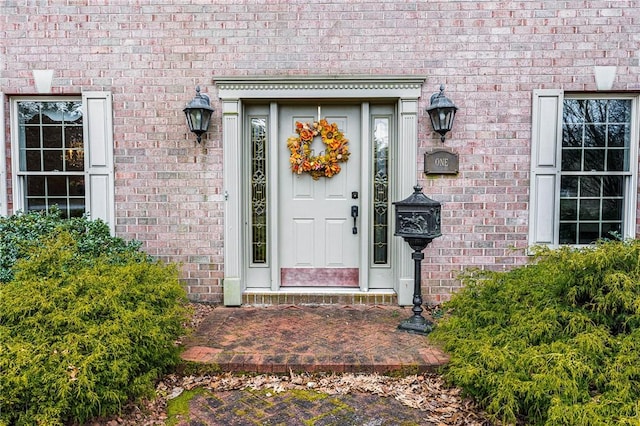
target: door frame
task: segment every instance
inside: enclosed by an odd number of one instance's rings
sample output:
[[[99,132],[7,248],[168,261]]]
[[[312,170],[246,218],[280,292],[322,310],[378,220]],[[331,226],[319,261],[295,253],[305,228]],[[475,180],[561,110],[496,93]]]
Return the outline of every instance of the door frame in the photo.
[[[364,101],[371,99],[397,102],[396,128],[397,132],[397,149],[394,164],[414,164],[416,167],[398,167],[396,175],[390,186],[390,193],[402,198],[411,191],[417,180],[417,152],[418,102],[425,79],[412,76],[366,76],[360,77],[311,76],[294,78],[278,77],[219,77],[214,80],[222,106],[222,128],[224,196],[224,262],[223,303],[227,306],[238,306],[242,304],[242,294],[247,288],[243,226],[243,152],[242,145],[244,120],[243,113],[243,103],[248,101],[321,99],[334,100],[346,99]],[[397,292],[398,305],[411,305],[413,293],[413,265],[409,248],[398,238],[392,238],[393,289]]]
[[[368,139],[363,132],[368,132],[367,120],[368,106],[365,102],[352,102],[325,100],[300,101],[276,101],[277,117],[271,117],[269,129],[273,128],[275,136],[269,139],[269,146],[271,167],[268,174],[271,182],[268,193],[277,196],[271,199],[270,209],[275,219],[270,241],[278,241],[274,244],[269,244],[271,253],[271,291],[330,291],[338,288],[348,291],[368,291],[367,261],[366,251],[369,237],[367,215],[362,213],[356,220],[360,231],[352,235],[352,221],[349,208],[354,204],[361,208],[369,198],[367,181]],[[311,187],[320,187],[324,184],[330,185],[342,179],[345,184],[343,198],[327,202],[343,204],[340,213],[332,210],[331,217],[336,218],[344,215],[343,232],[348,234],[345,239],[351,243],[351,249],[345,251],[357,257],[357,261],[350,265],[349,269],[358,269],[358,287],[350,287],[294,286],[290,284],[283,288],[282,275],[283,268],[293,268],[284,261],[291,252],[283,249],[289,239],[285,237],[287,211],[291,212],[285,202],[290,200],[283,183],[289,179],[298,183],[305,182]],[[332,179],[320,178],[316,183],[309,174],[298,176],[292,173],[288,162],[289,150],[283,142],[296,133],[294,125],[281,127],[282,120],[299,114],[310,119],[300,119],[309,123],[324,117],[333,122],[332,114],[339,116],[348,115],[351,120],[349,128],[343,125],[339,126],[349,140],[350,154],[348,163],[342,166],[344,170]],[[311,256],[314,263],[328,254],[323,250],[319,257]],[[353,190],[357,190],[358,196],[354,201],[349,195]],[[336,267],[315,265],[327,271]],[[303,247],[308,247],[310,240],[304,239]],[[308,217],[314,214],[306,210],[303,215]],[[319,151],[322,143],[317,141],[315,147]],[[351,280],[355,277],[351,274],[347,273]],[[274,239],[276,232],[280,238]],[[311,241],[313,248],[318,248]],[[357,182],[356,188],[352,182]],[[248,282],[252,287],[254,283]],[[303,108],[306,114],[302,113]]]

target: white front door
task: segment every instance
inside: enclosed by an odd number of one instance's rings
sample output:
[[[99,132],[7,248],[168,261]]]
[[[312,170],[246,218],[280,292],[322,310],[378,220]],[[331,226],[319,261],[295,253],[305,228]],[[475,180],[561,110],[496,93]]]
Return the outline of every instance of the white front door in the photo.
[[[339,129],[349,141],[349,160],[340,164],[342,171],[331,177],[320,177],[316,180],[307,173],[297,174],[292,172],[289,162],[290,152],[285,142],[279,143],[278,154],[280,164],[278,177],[279,211],[278,227],[280,282],[281,287],[358,287],[360,283],[361,238],[364,232],[360,229],[361,157],[361,122],[359,105],[320,104],[311,106],[295,105],[285,105],[280,108],[278,128],[281,142],[291,136],[295,136],[296,122],[309,123],[325,118],[329,123],[336,123]],[[316,136],[311,146],[315,156],[326,149],[320,137]],[[354,219],[352,211],[358,208],[358,216]]]

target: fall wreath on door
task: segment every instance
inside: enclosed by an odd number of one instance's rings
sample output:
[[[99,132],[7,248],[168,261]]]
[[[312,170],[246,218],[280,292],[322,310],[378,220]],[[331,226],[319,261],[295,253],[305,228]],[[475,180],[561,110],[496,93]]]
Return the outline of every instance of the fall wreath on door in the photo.
[[[326,118],[310,123],[295,122],[297,136],[288,137],[287,146],[291,152],[290,161],[292,171],[297,174],[309,173],[315,181],[322,177],[332,177],[341,171],[340,163],[347,162],[349,155],[348,141],[335,123],[329,123]],[[321,137],[325,149],[316,156],[311,146],[317,136]]]

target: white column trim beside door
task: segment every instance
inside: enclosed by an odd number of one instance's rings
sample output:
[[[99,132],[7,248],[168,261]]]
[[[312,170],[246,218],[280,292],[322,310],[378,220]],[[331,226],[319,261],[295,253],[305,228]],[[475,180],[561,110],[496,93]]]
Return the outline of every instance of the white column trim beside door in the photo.
[[[224,260],[223,301],[226,306],[238,306],[242,304],[242,292],[245,285],[242,278],[242,258],[241,205],[242,193],[241,176],[242,172],[241,161],[242,150],[241,143],[241,100],[236,100],[223,100],[222,122],[223,156],[224,166],[223,170],[224,188]]]
[[[397,148],[398,161],[395,162],[398,166],[394,188],[394,192],[397,199],[392,201],[398,201],[410,196],[418,180],[417,167],[401,167],[404,165],[417,164],[417,128],[418,98],[414,99],[401,99],[398,104],[399,114],[398,143]],[[399,305],[413,305],[414,279],[413,263],[411,259],[411,250],[402,238],[393,237],[394,246],[397,293]],[[395,219],[395,209],[392,214]],[[392,227],[395,231],[395,222]]]
[[[360,212],[357,227],[361,233],[369,232],[369,215],[364,207],[369,204],[371,193],[370,185],[366,185],[371,175],[371,165],[370,156],[372,142],[370,135],[370,106],[368,102],[363,102],[361,106],[361,138],[362,142],[361,155],[361,182],[359,198],[355,204],[359,204]],[[361,238],[361,246],[360,250],[361,254],[360,263],[360,289],[365,292],[369,290],[369,265],[370,261],[369,238]]]
[[[279,236],[277,230],[279,214],[279,207],[276,201],[270,207],[269,223],[271,247],[269,251],[270,255],[271,273],[271,291],[277,291],[280,286],[280,279],[279,268],[274,266],[280,264],[279,254],[279,250],[273,249],[279,246]],[[277,124],[279,121],[279,108],[277,102],[271,102],[269,106],[270,109],[269,114],[269,138],[270,144],[268,161],[272,177],[280,166],[276,149],[270,149],[276,144],[280,137]],[[279,200],[279,185],[269,185],[268,190],[268,196],[270,200]]]
[[[321,76],[293,77],[289,76],[269,77],[243,76],[219,77],[214,79],[223,107],[222,131],[224,158],[224,189],[229,198],[225,201],[224,268],[224,305],[241,305],[242,292],[247,286],[242,256],[244,242],[241,229],[242,149],[242,119],[241,106],[243,101],[250,100],[333,99],[350,99],[365,102],[371,99],[385,99],[391,102],[398,101],[398,147],[395,164],[399,165],[392,193],[401,197],[411,189],[417,180],[417,119],[418,103],[425,77],[404,76]],[[410,253],[400,239],[393,237],[395,255],[393,259],[396,263],[394,285],[397,292],[399,304],[412,305],[411,299],[407,302],[405,288],[409,281],[413,283]],[[279,284],[277,274],[272,273],[272,289],[279,289]],[[270,166],[278,166],[277,160],[270,160]],[[363,195],[359,201],[366,201]],[[273,226],[273,218],[269,224]],[[270,196],[278,195],[272,192]],[[271,113],[274,107],[272,102]]]

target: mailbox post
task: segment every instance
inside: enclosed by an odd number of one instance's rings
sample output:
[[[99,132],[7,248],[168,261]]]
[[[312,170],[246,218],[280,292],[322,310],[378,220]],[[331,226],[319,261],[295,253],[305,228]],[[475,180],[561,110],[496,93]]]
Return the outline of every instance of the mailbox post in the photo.
[[[423,251],[433,239],[441,236],[441,204],[429,198],[422,193],[422,187],[415,185],[414,193],[402,201],[394,202],[396,223],[394,235],[402,237],[414,251],[411,256],[414,261],[414,275],[413,316],[401,322],[398,328],[412,333],[427,334],[433,330],[433,323],[422,316],[421,271],[421,262],[424,258]]]

